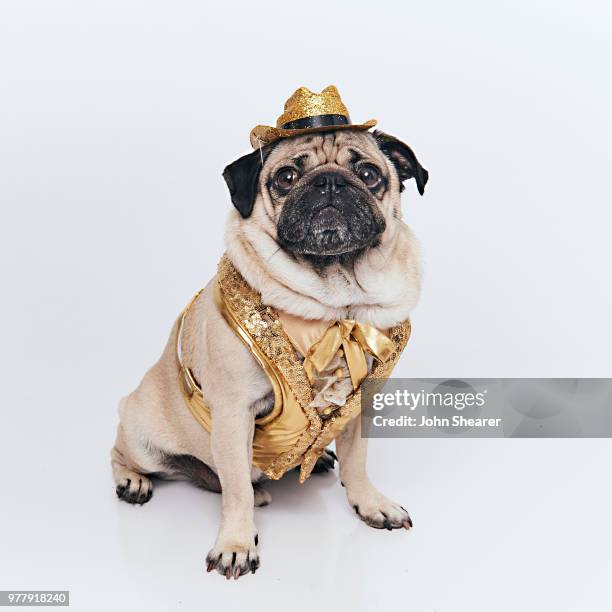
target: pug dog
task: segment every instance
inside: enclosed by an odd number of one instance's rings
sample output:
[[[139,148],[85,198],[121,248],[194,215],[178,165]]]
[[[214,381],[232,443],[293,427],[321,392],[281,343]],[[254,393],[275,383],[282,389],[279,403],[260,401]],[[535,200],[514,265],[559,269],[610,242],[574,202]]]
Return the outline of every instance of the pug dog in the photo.
[[[406,181],[413,178],[421,196],[429,176],[407,144],[385,133],[345,129],[319,132],[279,139],[229,164],[223,174],[234,205],[226,227],[227,256],[249,285],[261,294],[263,304],[305,319],[332,321],[349,318],[385,330],[407,319],[418,298],[421,283],[420,258],[414,235],[402,219],[400,196]],[[256,571],[260,563],[253,507],[270,503],[270,494],[263,488],[264,474],[252,465],[252,443],[255,419],[269,412],[274,399],[267,375],[223,318],[213,297],[214,278],[197,297],[183,326],[181,342],[184,359],[188,360],[211,412],[212,426],[210,434],[191,416],[178,385],[179,365],[175,348],[179,324],[175,324],[160,360],[145,375],[137,389],[120,401],[120,422],[111,456],[117,497],[132,504],[143,504],[152,497],[152,477],[187,478],[202,488],[222,494],[222,515],[216,540],[207,557],[207,568],[230,578]],[[366,471],[366,439],[361,438],[360,419],[355,417],[336,440],[336,455],[330,450],[319,459],[318,470],[332,467],[336,458],[348,501],[362,521],[375,528],[398,529],[413,526],[407,510],[385,496],[371,483]]]

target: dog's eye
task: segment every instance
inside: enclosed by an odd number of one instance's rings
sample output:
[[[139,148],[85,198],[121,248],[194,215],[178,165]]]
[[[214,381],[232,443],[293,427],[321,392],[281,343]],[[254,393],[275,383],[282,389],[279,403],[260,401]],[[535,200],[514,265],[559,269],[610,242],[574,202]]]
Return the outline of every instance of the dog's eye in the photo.
[[[368,188],[372,188],[376,186],[380,181],[381,177],[379,172],[374,166],[369,164],[365,164],[359,169],[358,174],[359,178],[363,181]]]
[[[296,183],[299,178],[299,173],[294,168],[288,167],[283,167],[276,173],[275,180],[276,185],[282,190],[286,191],[290,190],[292,186]]]

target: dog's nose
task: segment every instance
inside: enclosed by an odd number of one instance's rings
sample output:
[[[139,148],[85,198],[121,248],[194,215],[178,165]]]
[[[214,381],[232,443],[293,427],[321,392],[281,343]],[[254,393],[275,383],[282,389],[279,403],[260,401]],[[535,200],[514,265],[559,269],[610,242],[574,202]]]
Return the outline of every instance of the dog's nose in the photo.
[[[322,194],[329,193],[338,193],[346,184],[346,183],[342,176],[336,173],[330,172],[325,172],[317,176],[314,181],[315,186],[320,188]]]

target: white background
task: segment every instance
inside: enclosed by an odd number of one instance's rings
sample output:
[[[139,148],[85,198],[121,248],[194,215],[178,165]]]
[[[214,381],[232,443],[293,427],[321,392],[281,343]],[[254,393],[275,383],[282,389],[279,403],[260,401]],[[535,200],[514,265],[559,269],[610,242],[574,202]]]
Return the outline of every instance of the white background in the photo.
[[[223,248],[222,231],[230,203],[220,172],[227,163],[249,151],[248,132],[257,123],[274,124],[286,98],[301,84],[317,90],[336,83],[355,121],[378,118],[380,128],[410,143],[432,177],[423,199],[412,183],[405,192],[404,215],[422,242],[425,264],[424,294],[413,316],[414,335],[396,373],[401,376],[610,377],[612,214],[610,182],[612,11],[605,2],[374,2],[244,3],[4,0],[0,6],[0,248],[2,275],[0,310],[1,434],[0,589],[71,589],[74,610],[321,609],[452,611],[609,611],[612,601],[606,582],[612,570],[609,471],[612,452],[610,441],[464,440],[373,440],[370,464],[373,481],[412,511],[416,529],[411,534],[377,532],[356,521],[333,475],[299,486],[294,477],[272,485],[273,505],[257,511],[263,568],[234,584],[203,573],[204,557],[214,540],[221,498],[178,482],[157,487],[152,503],[137,509],[116,501],[109,466],[118,398],[131,390],[160,353],[174,318],[193,293],[211,277]]]

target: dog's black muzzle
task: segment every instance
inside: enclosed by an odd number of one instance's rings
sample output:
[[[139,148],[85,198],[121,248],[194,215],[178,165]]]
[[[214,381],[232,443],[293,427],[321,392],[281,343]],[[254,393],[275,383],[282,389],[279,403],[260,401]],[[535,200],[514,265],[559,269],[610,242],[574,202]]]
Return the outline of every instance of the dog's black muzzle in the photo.
[[[324,171],[314,175],[305,185],[298,185],[285,201],[277,227],[279,244],[285,249],[296,254],[319,257],[324,256],[336,256],[360,251],[376,242],[378,237],[385,230],[385,222],[373,195],[349,176],[338,172]]]

